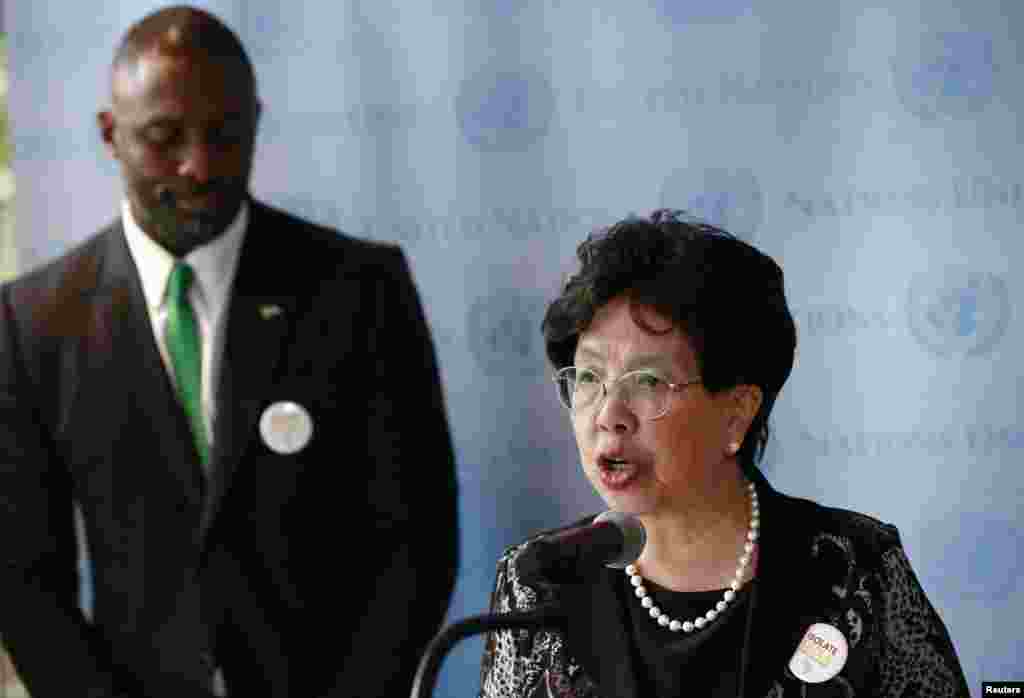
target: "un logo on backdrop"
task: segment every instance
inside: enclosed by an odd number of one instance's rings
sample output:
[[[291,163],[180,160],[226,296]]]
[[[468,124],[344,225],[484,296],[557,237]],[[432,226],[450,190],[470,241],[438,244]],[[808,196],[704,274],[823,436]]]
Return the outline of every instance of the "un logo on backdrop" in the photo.
[[[733,171],[717,168],[700,170],[680,169],[672,173],[664,183],[661,196],[662,207],[681,208],[712,225],[722,228],[749,242],[753,240],[754,235],[764,219],[764,197],[757,178],[751,171],[744,169]]]
[[[969,511],[965,512],[951,512],[949,517],[927,528],[935,534],[935,546],[934,559],[942,562],[936,565],[937,570],[959,569],[960,574],[952,576],[940,572],[933,583],[947,594],[985,601],[1005,601],[1015,594],[1024,567],[1020,542],[1021,530],[1018,524],[999,515]]]
[[[932,120],[942,116],[955,117],[970,117],[975,115],[989,103],[995,90],[995,82],[998,69],[993,60],[991,39],[974,33],[961,32],[957,33],[938,33],[921,36],[921,55],[893,61],[894,79],[905,107],[921,119]]]
[[[469,308],[467,322],[469,348],[477,363],[486,375],[497,377],[509,377],[543,373],[544,365],[540,348],[541,341],[540,326],[545,306],[544,300],[538,297],[528,296],[516,290],[496,290],[478,298]]]
[[[235,13],[239,28],[239,32],[252,59],[257,62],[278,57],[288,52],[288,43],[293,43],[294,32],[286,20],[287,15],[279,3],[262,3],[258,5],[240,3]]]
[[[548,80],[540,73],[532,69],[487,68],[464,80],[456,99],[456,110],[459,128],[468,143],[483,152],[514,152],[526,150],[547,134],[554,113],[555,97]]]
[[[677,0],[656,0],[656,5],[659,13],[674,24],[679,25],[725,22],[731,21],[751,11],[753,4],[751,0],[698,0],[693,2]]]
[[[908,322],[914,337],[927,349],[938,356],[979,356],[991,351],[1005,332],[1011,313],[1008,290],[1005,281],[995,274],[959,269],[948,269],[916,275],[911,281],[908,299]]]

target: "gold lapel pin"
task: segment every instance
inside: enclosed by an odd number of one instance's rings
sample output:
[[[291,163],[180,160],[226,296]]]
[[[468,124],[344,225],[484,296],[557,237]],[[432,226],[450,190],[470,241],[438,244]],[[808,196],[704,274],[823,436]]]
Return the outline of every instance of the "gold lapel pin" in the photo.
[[[261,305],[259,308],[259,313],[264,320],[273,318],[281,314],[284,310],[278,305],[270,304],[268,305]]]

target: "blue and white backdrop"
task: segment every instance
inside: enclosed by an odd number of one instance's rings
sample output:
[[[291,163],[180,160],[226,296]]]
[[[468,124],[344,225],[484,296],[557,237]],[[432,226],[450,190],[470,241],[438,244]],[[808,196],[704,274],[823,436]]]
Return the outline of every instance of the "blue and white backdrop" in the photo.
[[[730,0],[521,0],[348,0],[332,3],[213,0],[201,3],[237,29],[254,57],[265,107],[254,178],[256,196],[357,235],[401,242],[410,257],[439,350],[458,455],[461,490],[462,560],[452,619],[484,610],[500,550],[530,533],[600,508],[579,471],[570,429],[548,381],[538,329],[544,306],[573,264],[573,249],[590,228],[661,206],[686,208],[756,243],[783,264],[801,335],[796,369],[779,403],[765,469],[779,488],[896,523],[922,582],[950,628],[975,696],[983,679],[1024,679],[1024,552],[1020,499],[1024,492],[1022,285],[1024,191],[1022,113],[1024,6],[1010,0],[778,1]],[[9,5],[11,108],[18,192],[15,246],[20,270],[52,257],[111,219],[120,194],[117,168],[102,150],[93,115],[106,98],[106,68],[121,31],[160,4],[146,0],[36,1]],[[448,659],[438,695],[469,696],[477,689],[480,641],[468,641]]]

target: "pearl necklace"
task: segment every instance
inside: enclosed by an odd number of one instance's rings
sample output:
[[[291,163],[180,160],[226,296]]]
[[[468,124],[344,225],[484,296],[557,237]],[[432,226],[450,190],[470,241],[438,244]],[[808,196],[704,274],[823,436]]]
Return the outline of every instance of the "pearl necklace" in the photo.
[[[740,587],[747,566],[752,556],[759,533],[760,524],[758,499],[754,483],[748,483],[751,502],[751,517],[749,529],[745,539],[743,552],[739,558],[736,573],[722,598],[715,607],[695,619],[682,622],[671,618],[656,606],[643,585],[644,580],[635,564],[628,565],[625,569],[625,574],[629,577],[635,593],[644,608],[648,610],[650,616],[660,626],[665,627],[674,632],[681,630],[688,633],[696,629],[701,629],[718,617],[734,599]]]

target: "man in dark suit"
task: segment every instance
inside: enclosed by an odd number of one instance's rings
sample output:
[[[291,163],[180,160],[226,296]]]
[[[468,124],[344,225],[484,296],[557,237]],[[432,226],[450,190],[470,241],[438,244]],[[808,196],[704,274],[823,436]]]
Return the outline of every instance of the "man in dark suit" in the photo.
[[[408,696],[418,657],[444,617],[456,572],[456,491],[454,461],[433,347],[414,284],[399,248],[359,241],[268,207],[248,197],[248,185],[259,107],[252,67],[236,36],[213,16],[193,8],[175,7],[156,12],[130,28],[113,62],[111,107],[98,115],[102,138],[121,166],[125,195],[120,219],[59,259],[0,288],[0,634],[33,698],[206,698],[226,692],[231,696]],[[79,610],[73,506],[80,510],[93,575],[94,601],[91,619]]]

